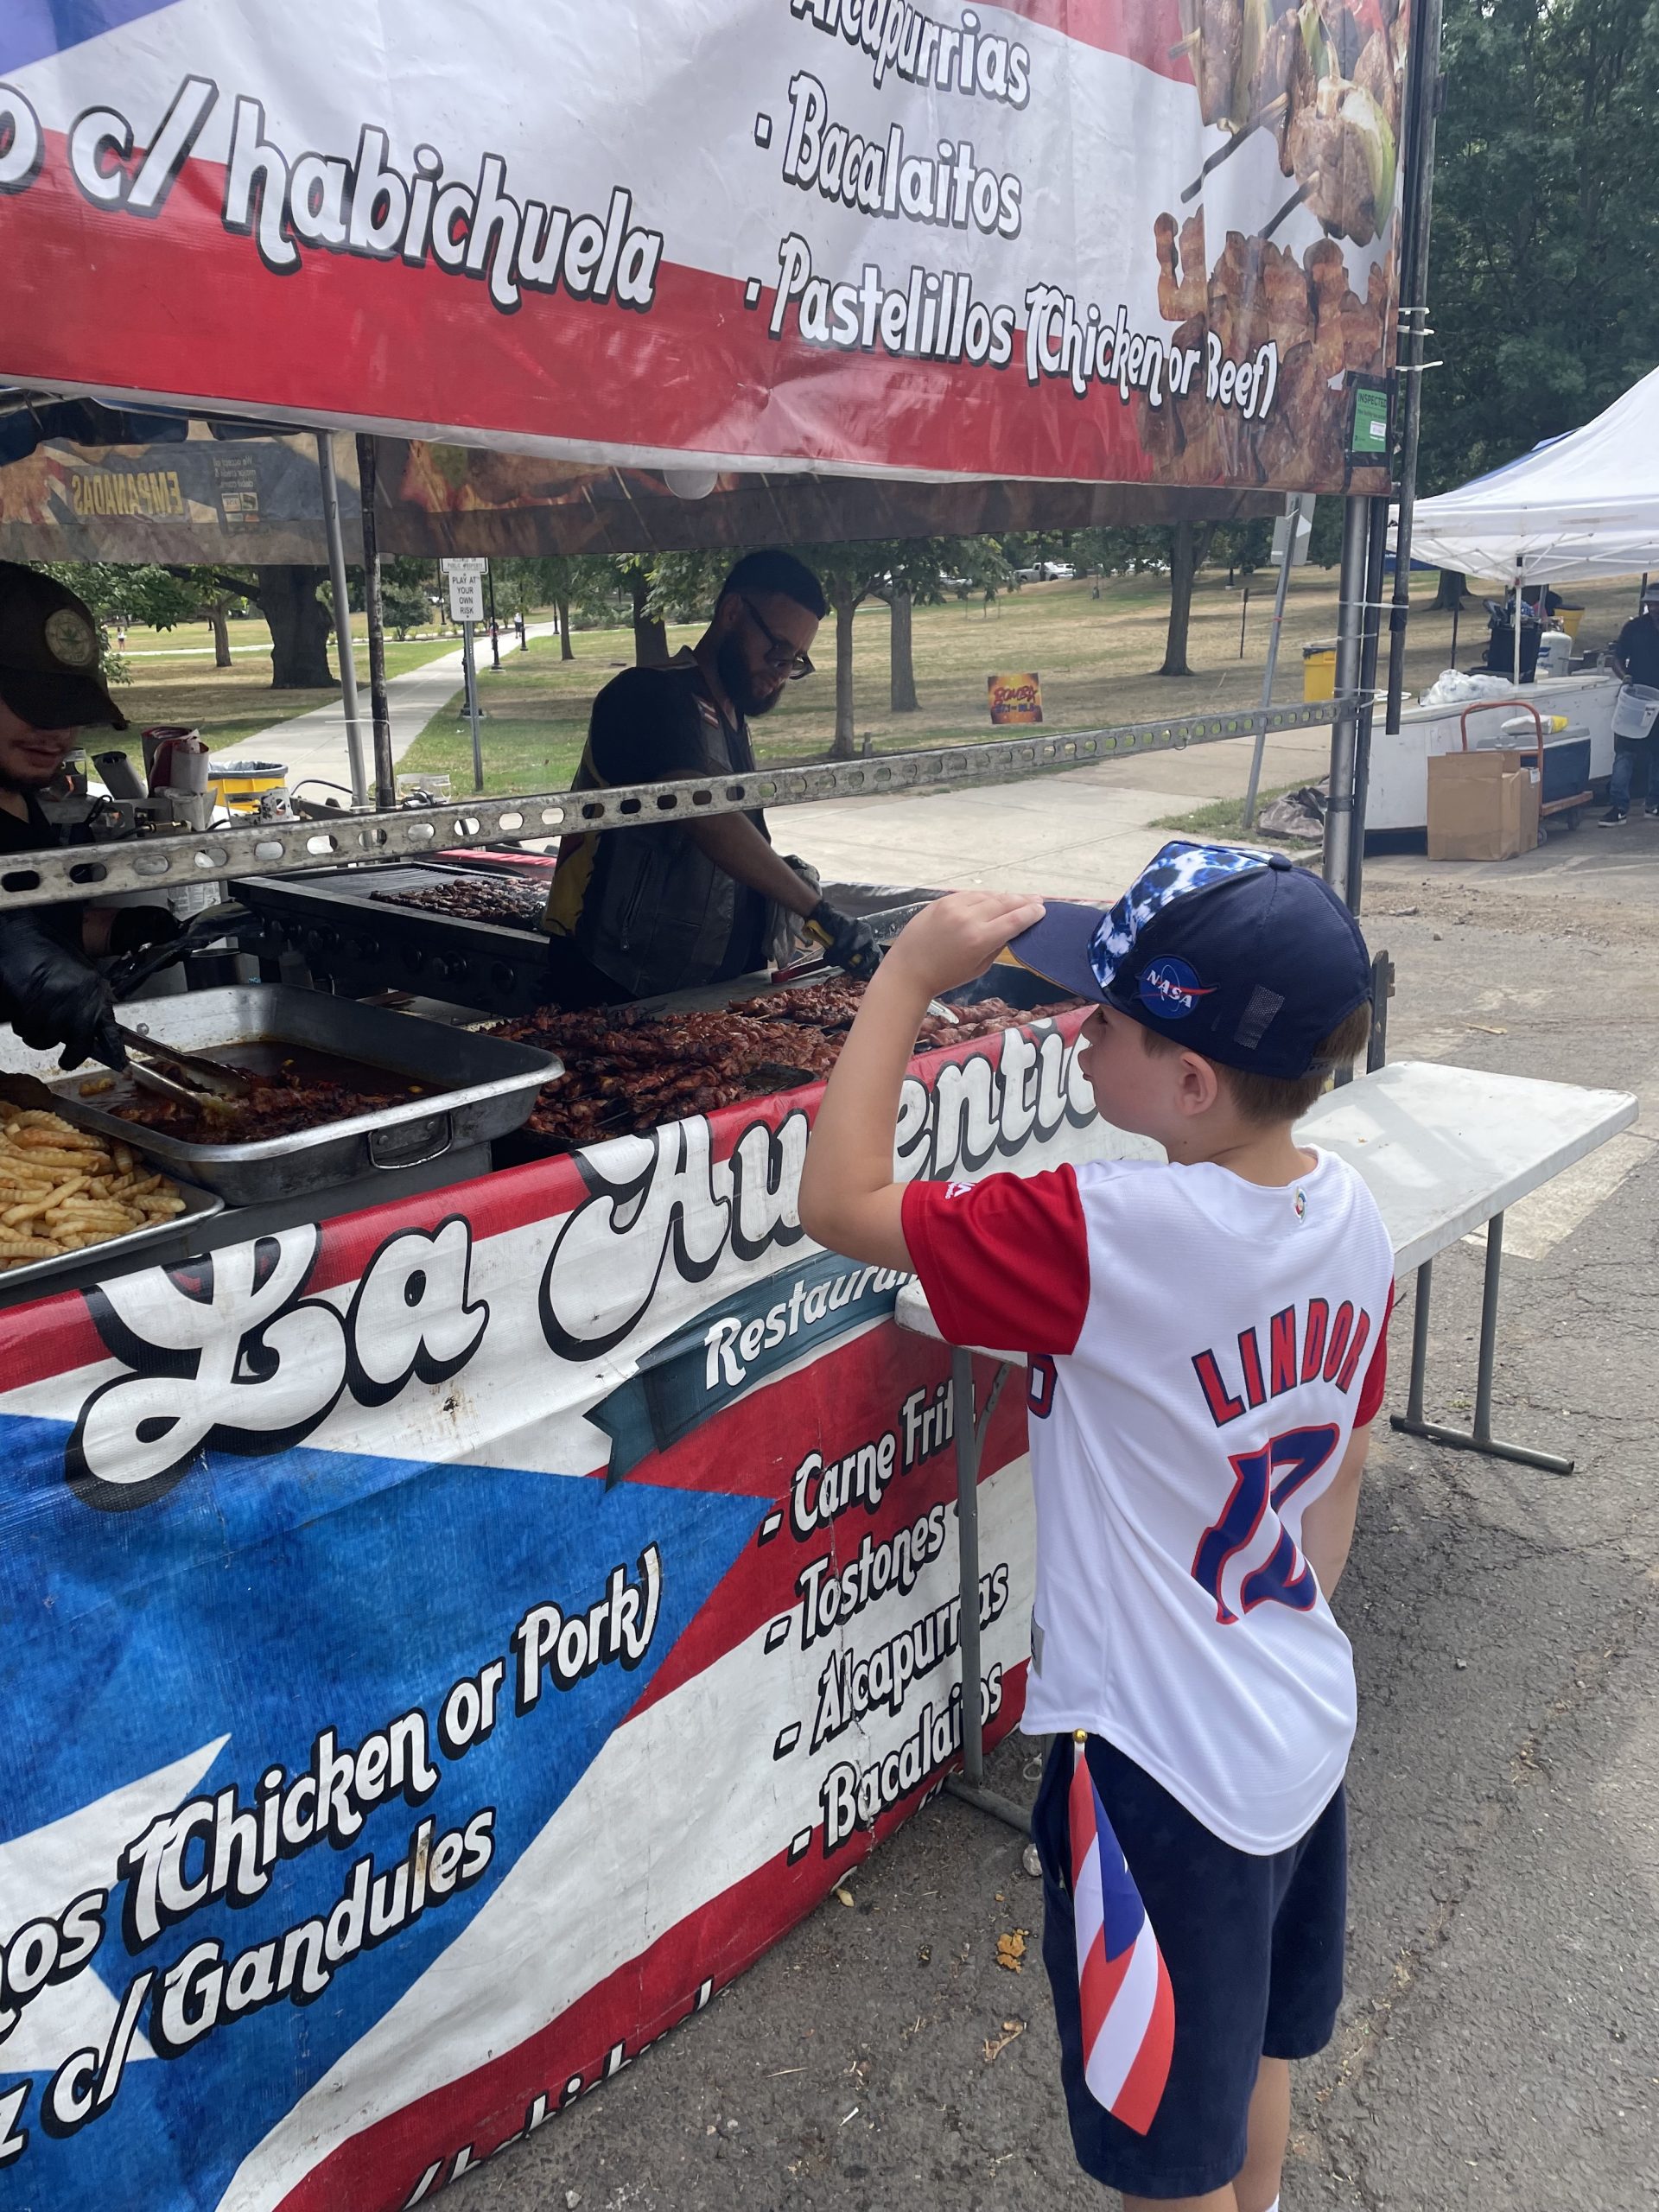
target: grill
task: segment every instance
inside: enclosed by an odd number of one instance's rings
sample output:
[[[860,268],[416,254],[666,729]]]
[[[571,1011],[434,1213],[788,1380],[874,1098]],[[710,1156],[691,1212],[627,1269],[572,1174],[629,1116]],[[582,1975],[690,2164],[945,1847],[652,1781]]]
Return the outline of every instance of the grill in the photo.
[[[477,884],[477,868],[410,865],[308,875],[299,879],[247,879],[238,890],[241,899],[264,924],[267,948],[300,959],[315,980],[351,998],[395,989],[504,1015],[531,1012],[545,1000],[546,940],[538,929],[470,920],[378,901],[372,894]],[[548,871],[491,871],[518,881],[548,880]]]

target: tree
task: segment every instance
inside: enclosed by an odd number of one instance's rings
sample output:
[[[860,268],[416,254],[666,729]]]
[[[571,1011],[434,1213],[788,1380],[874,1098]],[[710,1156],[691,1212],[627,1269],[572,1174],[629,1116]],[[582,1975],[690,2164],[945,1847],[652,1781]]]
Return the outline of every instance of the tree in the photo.
[[[1167,677],[1190,677],[1187,652],[1192,591],[1197,574],[1207,558],[1216,524],[1184,520],[1169,527],[1169,562],[1171,582],[1171,605],[1164,661],[1157,673]]]
[[[333,627],[332,612],[319,594],[327,584],[327,570],[314,564],[264,564],[249,570],[215,568],[179,569],[164,572],[188,594],[189,614],[172,616],[172,622],[200,615],[212,598],[221,597],[232,603],[242,600],[259,607],[272,639],[272,688],[334,690],[338,685],[327,663],[327,644]]]
[[[628,601],[634,638],[636,666],[664,666],[669,659],[665,625],[661,612],[652,605],[655,562],[651,555],[613,556],[609,563],[617,587]]]
[[[890,607],[894,597],[936,602],[943,597],[939,575],[951,541],[926,539],[840,543],[794,548],[799,557],[818,575],[835,620],[836,673],[836,723],[830,759],[848,760],[855,754],[853,633],[857,608],[873,595],[887,599]],[[913,693],[913,672],[893,668],[890,645],[890,696],[904,687],[899,680],[907,671]]]
[[[944,601],[946,576],[953,580],[958,596],[982,594],[988,601],[1014,582],[1013,571],[998,539],[984,537],[974,538],[936,538],[894,542],[886,582],[877,589],[890,608],[889,683],[890,710],[895,714],[919,710],[914,675],[912,614],[915,604],[936,605]]]
[[[1228,564],[1230,588],[1238,572],[1248,577],[1270,561],[1274,524],[1268,518],[1254,520],[1225,522],[1214,526],[1209,556],[1218,563],[1224,559]]]
[[[395,632],[399,639],[405,639],[412,629],[424,626],[430,619],[432,611],[429,599],[423,591],[412,589],[402,583],[388,583],[383,590],[383,619]]]
[[[912,620],[914,596],[910,588],[899,587],[884,593],[890,612],[889,703],[892,713],[916,712],[920,709],[914,677]]]
[[[1438,130],[1430,278],[1433,352],[1443,362],[1424,378],[1421,480],[1425,493],[1449,487],[1525,452],[1541,439],[1577,427],[1605,407],[1659,359],[1659,206],[1652,187],[1652,118],[1659,105],[1659,10],[1638,0],[1447,0],[1445,32],[1447,97]]]
[[[1433,607],[1437,611],[1457,612],[1465,601],[1466,579],[1461,572],[1443,569],[1439,573],[1439,582]]]
[[[223,588],[241,593],[260,608],[272,639],[272,688],[336,690],[336,680],[328,664],[327,645],[333,626],[332,616],[318,594],[327,579],[327,569],[311,564],[264,564],[255,567],[252,586],[233,575],[220,579]]]

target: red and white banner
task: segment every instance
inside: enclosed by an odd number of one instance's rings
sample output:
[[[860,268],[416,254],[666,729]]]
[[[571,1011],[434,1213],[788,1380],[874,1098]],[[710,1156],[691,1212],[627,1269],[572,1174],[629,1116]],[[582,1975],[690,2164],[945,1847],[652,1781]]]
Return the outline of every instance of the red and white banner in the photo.
[[[0,20],[0,255],[10,274],[0,379],[651,467],[819,471],[1373,491],[1387,478],[1381,385],[1390,362],[1407,0],[1026,0],[969,7],[938,0],[553,0],[531,10],[474,0],[298,0],[254,10],[210,0],[83,0],[73,10],[26,4]]]
[[[796,1093],[214,1254],[0,1314],[0,2200],[38,2212],[399,2212],[589,2092],[744,1968],[940,1783],[962,1742],[962,1667],[950,1354],[892,1320],[899,1277],[822,1252],[803,1237],[794,1205],[813,1095]],[[905,1174],[957,1179],[1120,1151],[1076,1065],[1077,1014],[918,1060],[906,1086],[899,1153]],[[1033,1570],[1024,1408],[1013,1389],[994,1415],[982,1466],[979,1706],[993,1740],[1022,1707]]]

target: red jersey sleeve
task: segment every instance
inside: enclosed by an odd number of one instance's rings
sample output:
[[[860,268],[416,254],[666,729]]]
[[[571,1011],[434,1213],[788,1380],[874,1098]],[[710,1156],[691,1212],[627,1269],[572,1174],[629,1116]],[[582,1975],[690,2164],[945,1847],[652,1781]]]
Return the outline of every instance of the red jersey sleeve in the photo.
[[[1357,1403],[1354,1425],[1357,1429],[1370,1427],[1380,1411],[1386,1388],[1388,1367],[1388,1331],[1394,1307],[1395,1294],[1395,1287],[1391,1285],[1387,1305],[1375,1348]]]
[[[901,1222],[910,1255],[942,1333],[948,1341],[1002,1350],[1065,1355],[1074,1350],[1084,1322],[1090,1292],[1087,1236],[1075,1173],[1069,1165],[1028,1178],[1000,1173],[973,1185],[913,1182],[904,1190]]]

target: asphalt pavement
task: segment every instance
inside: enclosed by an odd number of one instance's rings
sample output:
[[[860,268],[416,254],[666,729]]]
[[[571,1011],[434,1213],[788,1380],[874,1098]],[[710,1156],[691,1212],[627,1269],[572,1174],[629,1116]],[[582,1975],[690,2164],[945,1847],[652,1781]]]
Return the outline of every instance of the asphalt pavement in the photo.
[[[1402,855],[1369,871],[1366,928],[1399,964],[1390,1053],[1635,1090],[1644,1103],[1637,1129],[1516,1211],[1510,1224],[1495,1403],[1500,1433],[1578,1458],[1567,1478],[1378,1433],[1351,1567],[1337,1603],[1357,1651],[1362,1719],[1351,1776],[1352,1845],[1348,1995],[1336,2044],[1300,2070],[1283,2212],[1640,2212],[1659,2204],[1659,1519],[1653,1378],[1659,1363],[1659,991],[1649,904],[1659,889],[1659,823],[1596,839],[1587,830],[1508,868],[1459,871]],[[1103,2202],[1071,2161],[1047,1993],[1037,1951],[1041,1906],[1013,1834],[949,1798],[930,1805],[791,1935],[710,2006],[567,2113],[451,2186],[473,2212],[775,2212],[1073,2210]],[[1071,876],[1090,874],[1077,809],[1109,819],[1111,784],[1136,819],[1109,832],[1112,864],[1160,841],[1148,798],[1198,772],[1185,761],[1134,763],[1046,785],[1039,804]],[[1472,1389],[1482,1253],[1471,1241],[1437,1262],[1430,1338],[1430,1408],[1466,1421]],[[957,847],[951,874],[994,881],[1041,861],[1040,839],[1001,853],[988,815],[977,845]],[[994,1786],[1029,1798],[1041,1747],[1014,1738],[993,1759]],[[1402,1284],[1389,1405],[1402,1403],[1413,1298]],[[1018,1971],[997,1964],[999,1936],[1029,1935]]]

